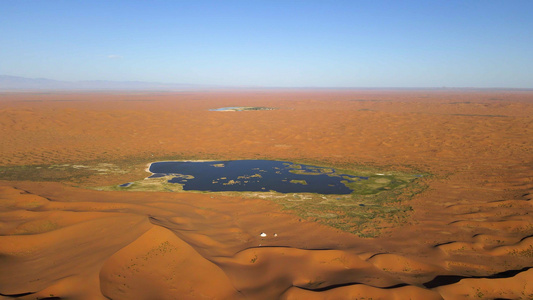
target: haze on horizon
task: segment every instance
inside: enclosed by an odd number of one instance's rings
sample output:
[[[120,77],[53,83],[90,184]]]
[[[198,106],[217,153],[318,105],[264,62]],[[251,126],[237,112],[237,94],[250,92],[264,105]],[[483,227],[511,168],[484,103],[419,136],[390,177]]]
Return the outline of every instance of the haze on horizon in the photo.
[[[88,80],[138,81],[247,87],[444,87],[513,88],[533,88],[533,36],[532,1],[142,1],[1,1],[0,6],[0,75],[5,75],[73,81]]]

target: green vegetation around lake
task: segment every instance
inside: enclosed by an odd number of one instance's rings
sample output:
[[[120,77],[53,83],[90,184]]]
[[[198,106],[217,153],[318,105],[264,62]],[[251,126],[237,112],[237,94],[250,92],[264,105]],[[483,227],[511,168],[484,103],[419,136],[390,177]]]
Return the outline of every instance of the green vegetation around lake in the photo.
[[[305,220],[318,222],[364,237],[377,237],[388,229],[409,222],[409,216],[412,209],[408,201],[425,190],[429,175],[414,170],[409,172],[404,166],[403,171],[386,170],[364,166],[350,165],[340,166],[317,162],[304,162],[320,165],[316,167],[295,163],[290,165],[290,172],[294,174],[340,176],[344,185],[354,191],[349,194],[285,193],[280,193],[266,190],[262,192],[235,191],[215,192],[195,192],[240,197],[265,199],[279,204],[282,209],[290,211]],[[66,164],[22,166],[8,166],[0,167],[0,180],[53,181],[86,188],[109,191],[131,191],[183,192],[183,184],[167,182],[177,175],[169,175],[161,177],[147,178],[148,174],[145,170],[149,161],[142,159],[132,159],[123,161],[103,162],[81,162]],[[263,179],[258,169],[253,175],[242,176],[238,179],[242,181]],[[293,185],[304,186],[309,185],[309,181],[298,179],[288,181]],[[181,157],[157,158],[157,160],[185,160]],[[220,169],[223,165],[217,165]]]

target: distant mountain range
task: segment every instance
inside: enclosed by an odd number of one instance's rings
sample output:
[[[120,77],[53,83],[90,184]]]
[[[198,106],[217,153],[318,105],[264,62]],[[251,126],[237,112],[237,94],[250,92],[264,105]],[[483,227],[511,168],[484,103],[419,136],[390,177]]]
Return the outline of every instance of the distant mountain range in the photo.
[[[487,88],[465,87],[309,87],[305,86],[285,87],[243,86],[226,86],[191,84],[165,83],[155,82],[133,81],[112,81],[102,80],[80,81],[63,81],[44,78],[29,78],[16,76],[0,75],[0,91],[77,91],[172,91],[195,90],[222,89],[316,89],[353,89],[376,90],[445,90],[449,91],[453,90],[462,91],[468,90],[473,91],[477,90],[484,91],[519,90],[532,91],[532,88]]]
[[[195,89],[216,88],[214,86],[187,84],[164,83],[135,81],[107,81],[103,80],[85,81],[62,81],[43,78],[29,78],[14,76],[0,75],[0,90],[6,91],[13,90],[19,91],[24,90],[174,90]]]

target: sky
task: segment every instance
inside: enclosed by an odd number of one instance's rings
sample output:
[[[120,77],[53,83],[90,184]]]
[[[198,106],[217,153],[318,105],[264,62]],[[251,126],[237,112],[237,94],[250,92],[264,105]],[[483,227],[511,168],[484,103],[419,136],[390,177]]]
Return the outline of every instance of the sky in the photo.
[[[230,1],[150,1],[0,0],[0,75],[75,81],[84,80],[141,81],[243,87],[460,87],[497,88],[533,88],[533,1],[506,0],[496,1],[489,0],[359,1],[288,1]]]

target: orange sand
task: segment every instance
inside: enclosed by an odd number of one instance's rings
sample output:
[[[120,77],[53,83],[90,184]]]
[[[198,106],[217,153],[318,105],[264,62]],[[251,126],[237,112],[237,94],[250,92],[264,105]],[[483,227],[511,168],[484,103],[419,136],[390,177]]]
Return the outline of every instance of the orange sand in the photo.
[[[172,93],[0,94],[0,165],[75,163],[88,160],[105,162],[125,158],[141,158],[175,155],[198,158],[311,160],[396,167],[411,166],[435,175],[427,180],[429,188],[408,202],[414,208],[407,223],[399,227],[387,227],[379,238],[365,239],[316,223],[305,221],[267,200],[222,196],[218,194],[142,192],[104,192],[79,188],[60,183],[0,181],[0,295],[30,299],[54,297],[65,299],[354,299],[496,299],[528,299],[533,297],[533,115],[533,91],[347,91],[301,91],[225,91]],[[213,112],[207,109],[227,106],[265,106],[279,108],[271,111]]]

